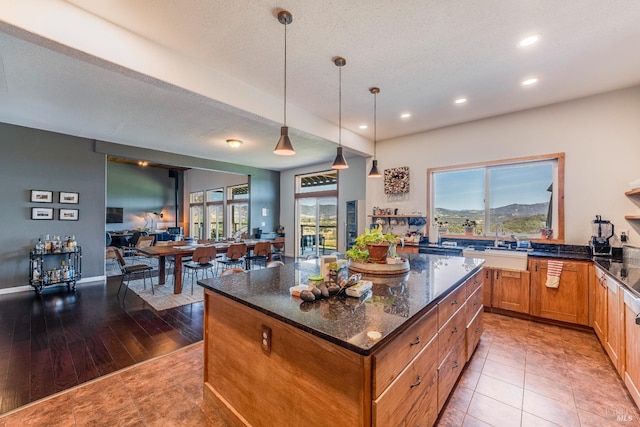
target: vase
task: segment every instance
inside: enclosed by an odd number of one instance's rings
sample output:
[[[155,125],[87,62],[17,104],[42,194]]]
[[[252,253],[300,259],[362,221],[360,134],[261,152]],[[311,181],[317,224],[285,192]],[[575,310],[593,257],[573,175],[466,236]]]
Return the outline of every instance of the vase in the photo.
[[[386,260],[389,248],[389,243],[382,243],[380,244],[367,244],[367,249],[369,253],[369,262],[374,263],[382,264],[386,263]]]

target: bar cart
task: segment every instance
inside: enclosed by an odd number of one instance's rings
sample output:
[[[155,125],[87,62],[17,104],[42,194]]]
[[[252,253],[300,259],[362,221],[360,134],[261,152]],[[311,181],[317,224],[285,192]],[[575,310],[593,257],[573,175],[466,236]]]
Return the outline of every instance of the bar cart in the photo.
[[[35,249],[30,249],[30,271],[29,275],[30,283],[34,288],[36,293],[40,295],[45,286],[66,285],[69,291],[75,291],[77,281],[81,278],[82,261],[82,251],[80,246],[77,246],[72,249],[58,252],[56,251],[42,251]]]

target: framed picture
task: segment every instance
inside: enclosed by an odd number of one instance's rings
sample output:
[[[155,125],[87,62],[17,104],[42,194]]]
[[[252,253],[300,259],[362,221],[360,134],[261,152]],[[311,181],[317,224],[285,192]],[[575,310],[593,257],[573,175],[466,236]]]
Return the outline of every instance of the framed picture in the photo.
[[[79,193],[73,192],[62,192],[62,190],[59,194],[59,203],[64,204],[78,204],[79,202]]]
[[[31,190],[31,202],[42,203],[52,203],[53,199],[53,192],[51,191],[35,190]]]
[[[410,178],[409,167],[397,167],[399,168],[384,169],[384,190],[385,194],[395,194],[408,193],[410,186]]]
[[[53,208],[46,208],[34,207],[32,208],[31,209],[31,219],[34,220],[53,220]]]
[[[73,221],[77,221],[78,220],[79,210],[77,209],[61,209],[63,208],[59,209],[59,220]]]

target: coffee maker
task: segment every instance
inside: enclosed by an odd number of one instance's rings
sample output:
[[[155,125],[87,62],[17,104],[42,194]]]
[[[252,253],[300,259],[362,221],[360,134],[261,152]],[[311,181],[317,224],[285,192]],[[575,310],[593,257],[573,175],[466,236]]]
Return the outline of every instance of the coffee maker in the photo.
[[[601,215],[596,215],[596,219],[592,223],[592,230],[593,234],[590,241],[590,245],[593,253],[593,255],[611,255],[612,251],[611,246],[609,243],[609,239],[614,235],[614,226],[609,220],[602,220]]]

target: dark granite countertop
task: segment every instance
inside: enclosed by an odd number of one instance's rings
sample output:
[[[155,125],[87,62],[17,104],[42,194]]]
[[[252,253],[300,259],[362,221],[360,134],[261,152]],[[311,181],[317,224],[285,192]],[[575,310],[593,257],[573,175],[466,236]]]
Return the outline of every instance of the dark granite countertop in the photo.
[[[614,260],[607,258],[594,257],[595,264],[603,269],[608,274],[626,287],[635,296],[640,298],[640,263],[637,261],[631,262],[628,260]]]
[[[374,283],[372,293],[359,299],[345,296],[337,296],[310,303],[291,296],[288,288],[300,284],[306,284],[309,275],[317,274],[319,267],[316,260],[289,264],[276,268],[256,270],[217,278],[202,280],[197,283],[203,287],[319,337],[323,338],[362,355],[367,355],[381,346],[464,281],[480,269],[483,261],[463,257],[417,254],[404,254],[410,261],[410,271],[400,277],[362,277]],[[381,332],[381,338],[375,341],[367,337],[369,331]]]

